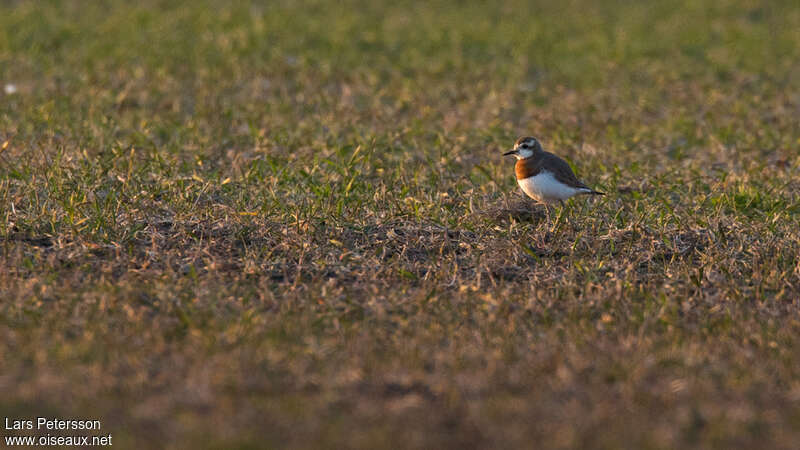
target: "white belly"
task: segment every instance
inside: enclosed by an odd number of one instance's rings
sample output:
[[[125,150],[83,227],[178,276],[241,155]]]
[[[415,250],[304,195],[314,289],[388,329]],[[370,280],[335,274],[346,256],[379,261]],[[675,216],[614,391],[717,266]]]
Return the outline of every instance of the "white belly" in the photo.
[[[540,202],[551,202],[568,199],[578,193],[589,190],[570,187],[556,180],[552,173],[546,171],[542,171],[537,175],[523,179],[518,180],[518,183],[525,194],[534,199]]]

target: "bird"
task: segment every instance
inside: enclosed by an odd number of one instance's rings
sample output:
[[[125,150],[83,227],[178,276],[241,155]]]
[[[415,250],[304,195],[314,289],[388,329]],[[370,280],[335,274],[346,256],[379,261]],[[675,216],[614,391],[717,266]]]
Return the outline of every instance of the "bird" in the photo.
[[[517,139],[512,150],[505,152],[503,156],[512,155],[516,157],[515,171],[518,184],[526,195],[540,203],[547,205],[559,201],[563,206],[563,201],[576,195],[605,195],[605,193],[592,189],[577,178],[568,163],[560,157],[544,150],[540,142],[534,137],[527,136]]]

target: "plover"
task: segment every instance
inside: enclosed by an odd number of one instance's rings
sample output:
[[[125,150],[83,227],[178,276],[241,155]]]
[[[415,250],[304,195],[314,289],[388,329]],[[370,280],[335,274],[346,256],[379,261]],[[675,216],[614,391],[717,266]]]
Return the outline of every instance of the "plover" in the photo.
[[[515,169],[516,177],[519,185],[524,193],[538,202],[545,203],[561,202],[573,196],[582,194],[593,195],[606,195],[603,193],[592,189],[578,179],[567,162],[554,154],[544,151],[539,141],[533,137],[522,137],[516,141],[513,149],[505,153],[504,156],[513,155],[517,158]]]

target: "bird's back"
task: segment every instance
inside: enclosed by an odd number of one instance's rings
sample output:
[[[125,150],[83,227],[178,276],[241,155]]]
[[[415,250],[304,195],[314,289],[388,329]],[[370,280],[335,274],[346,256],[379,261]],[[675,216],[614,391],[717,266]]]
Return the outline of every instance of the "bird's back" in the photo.
[[[521,159],[516,162],[515,170],[518,181],[538,175],[543,171],[551,172],[556,180],[571,187],[582,189],[588,188],[585,184],[578,180],[569,164],[561,158],[549,152],[541,151],[529,158]]]

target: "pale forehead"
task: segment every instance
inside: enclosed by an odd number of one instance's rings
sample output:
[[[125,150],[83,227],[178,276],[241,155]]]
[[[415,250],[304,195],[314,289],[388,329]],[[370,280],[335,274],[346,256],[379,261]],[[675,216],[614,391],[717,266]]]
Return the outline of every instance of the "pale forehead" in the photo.
[[[536,139],[532,137],[521,137],[516,141],[515,146],[520,146],[518,145],[526,144],[531,145],[536,143]]]

